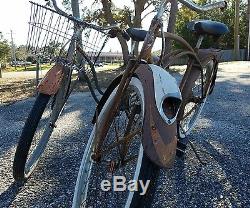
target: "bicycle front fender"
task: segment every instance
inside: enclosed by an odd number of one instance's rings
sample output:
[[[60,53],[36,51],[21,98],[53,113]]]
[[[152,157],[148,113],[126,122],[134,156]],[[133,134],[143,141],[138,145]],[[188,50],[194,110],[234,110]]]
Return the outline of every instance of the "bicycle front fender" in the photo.
[[[55,64],[46,74],[45,76],[39,84],[38,87],[38,92],[48,95],[55,95],[58,91],[60,87],[63,77],[64,73],[63,72],[63,66],[59,64]]]
[[[152,162],[160,166],[165,168],[170,167],[173,163],[175,156],[176,152],[177,140],[177,125],[176,120],[180,105],[182,100],[180,91],[175,79],[166,71],[160,67],[155,65],[151,65],[141,64],[135,73],[142,83],[144,95],[144,117],[142,137],[142,143],[146,154]]]

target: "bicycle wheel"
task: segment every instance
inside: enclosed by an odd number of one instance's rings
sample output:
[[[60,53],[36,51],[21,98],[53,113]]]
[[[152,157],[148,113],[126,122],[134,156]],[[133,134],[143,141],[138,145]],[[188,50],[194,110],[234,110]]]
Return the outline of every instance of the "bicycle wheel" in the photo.
[[[210,59],[204,64],[203,69],[204,92],[205,97],[201,100],[202,94],[202,78],[201,73],[197,70],[196,70],[190,73],[193,73],[197,74],[192,76],[195,78],[188,79],[186,84],[184,88],[185,92],[183,96],[183,102],[181,107],[182,111],[182,115],[178,123],[178,135],[180,139],[184,139],[187,135],[189,135],[191,131],[194,127],[199,117],[206,102],[209,91],[210,91],[213,73],[214,65],[215,64],[213,59]]]
[[[143,120],[143,116],[144,102],[142,86],[140,81],[136,78],[132,78],[128,88],[124,94],[118,111],[113,119],[103,144],[101,154],[102,156],[100,160],[94,161],[92,157],[95,147],[98,142],[95,135],[98,130],[98,125],[102,125],[102,122],[106,113],[110,108],[117,88],[113,91],[99,114],[98,120],[94,126],[86,147],[81,164],[77,180],[72,207],[76,208],[81,207],[136,207],[143,196],[138,193],[143,190],[138,186],[138,191],[129,190],[117,191],[114,185],[116,176],[120,177],[126,180],[126,186],[129,180],[141,180],[145,183],[154,177],[153,172],[157,170],[154,164],[151,163],[144,153],[141,143],[141,136]],[[112,184],[112,188],[108,191],[102,190],[102,186],[103,180],[109,180]],[[139,207],[143,207],[142,202]],[[147,203],[145,199],[143,203]]]
[[[23,181],[27,179],[30,175],[36,166],[38,161],[45,149],[54,128],[54,127],[50,122],[51,117],[53,110],[54,101],[54,97],[40,93],[37,98],[27,119],[23,129],[16,149],[13,166],[13,176],[16,181]],[[57,119],[58,115],[55,120]]]

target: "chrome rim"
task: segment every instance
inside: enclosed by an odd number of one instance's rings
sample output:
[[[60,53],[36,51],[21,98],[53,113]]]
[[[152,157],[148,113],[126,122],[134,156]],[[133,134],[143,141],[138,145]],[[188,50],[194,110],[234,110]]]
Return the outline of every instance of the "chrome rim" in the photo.
[[[101,162],[96,162],[91,159],[92,154],[96,143],[95,139],[96,125],[95,125],[88,142],[81,164],[77,180],[72,207],[102,207],[105,202],[105,207],[112,207],[117,206],[118,203],[123,205],[117,207],[129,207],[133,198],[134,192],[125,191],[122,193],[116,193],[112,190],[105,192],[101,190],[100,184],[103,179],[112,181],[112,176],[125,176],[127,180],[137,180],[139,176],[143,154],[143,150],[140,139],[141,134],[135,135],[139,138],[133,138],[130,144],[130,148],[126,157],[129,158],[135,155],[135,159],[132,159],[124,165],[116,161],[114,161],[115,170],[111,172],[109,168],[113,158],[119,158],[119,149],[118,147],[113,151],[103,157]],[[138,79],[132,78],[129,88],[135,90],[136,94],[142,96],[142,87]],[[102,121],[104,113],[109,107],[108,105],[112,100],[117,89],[115,89],[105,104],[98,118],[97,126]],[[140,113],[134,117],[134,120],[140,121],[139,128],[141,127],[144,109],[144,105],[142,104]],[[107,135],[106,142],[103,146],[108,147],[109,139],[117,136],[117,132],[112,132],[115,134],[110,134],[110,130]],[[119,114],[128,115],[127,108],[122,104],[120,108]],[[129,105],[135,102],[134,98],[135,94],[131,93],[129,97]],[[135,123],[131,129],[131,133],[138,127]],[[125,199],[121,202],[121,195],[126,195]],[[140,103],[142,103],[144,98],[140,97]],[[118,121],[121,126],[123,125],[121,121]],[[119,116],[117,115],[114,121]],[[119,128],[119,135],[121,131]],[[113,129],[117,129],[114,126]],[[112,124],[110,129],[112,129]]]
[[[33,138],[32,141],[30,148],[25,166],[25,176],[28,177],[32,171],[33,171],[36,166],[39,159],[44,151],[49,140],[51,134],[53,130],[53,128],[51,128],[50,122],[52,111],[52,100],[54,99],[50,99],[47,105],[39,122]]]
[[[179,124],[179,134],[180,138],[184,138],[188,135],[189,135],[192,130],[194,127],[200,115],[205,104],[207,99],[207,94],[206,96],[202,101],[200,98],[199,102],[193,102],[195,101],[188,102],[185,106],[183,117]],[[195,81],[195,85],[192,89],[192,97],[197,98],[203,97],[202,96],[202,85],[201,76]],[[213,67],[213,60],[211,60],[205,65],[207,66],[203,67],[204,85],[208,84],[207,82],[209,81]],[[209,92],[209,90],[206,91]]]

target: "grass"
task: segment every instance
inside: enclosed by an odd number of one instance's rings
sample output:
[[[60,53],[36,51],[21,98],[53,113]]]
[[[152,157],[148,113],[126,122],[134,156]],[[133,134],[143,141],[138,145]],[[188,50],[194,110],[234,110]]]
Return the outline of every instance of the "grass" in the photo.
[[[26,68],[23,66],[17,66],[16,68],[13,66],[9,66],[3,71],[9,72],[13,72],[30,71],[36,71],[37,69],[37,68],[36,64],[32,64],[32,65],[26,67]],[[101,71],[106,70],[110,70],[118,68],[122,65],[116,63],[114,64],[108,64],[103,66],[105,67],[100,67],[97,69]],[[53,62],[52,64],[46,63],[48,64],[41,64],[41,70],[46,70],[50,69],[53,65]]]
[[[4,78],[0,79],[0,104],[10,104],[16,101],[28,98],[28,97],[35,96],[36,92],[36,80],[34,79],[20,78]],[[106,66],[97,68],[97,74],[100,86],[103,88],[105,88],[109,85],[112,80],[122,72],[123,68],[118,65],[104,65]],[[82,84],[83,83],[79,83],[76,87],[74,91],[80,92],[78,91],[84,92],[89,91],[88,87],[86,83]]]
[[[13,72],[28,71],[36,71],[37,67],[36,64],[32,64],[32,65],[26,67],[26,68],[23,66],[17,66],[16,68],[13,66],[14,67],[10,66],[5,69],[5,71],[9,72]],[[53,66],[50,64],[42,64],[41,67],[42,70],[46,70],[51,68]]]

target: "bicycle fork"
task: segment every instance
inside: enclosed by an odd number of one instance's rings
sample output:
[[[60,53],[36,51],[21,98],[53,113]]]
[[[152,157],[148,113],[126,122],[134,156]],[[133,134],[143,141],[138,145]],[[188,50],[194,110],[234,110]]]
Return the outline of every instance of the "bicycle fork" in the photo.
[[[176,152],[177,138],[177,126],[176,120],[180,105],[182,100],[180,91],[174,77],[173,77],[161,67],[150,64],[142,64],[135,62],[129,65],[125,72],[128,70],[130,73],[124,74],[121,80],[116,94],[113,100],[113,104],[107,112],[106,110],[106,120],[99,124],[97,119],[95,119],[98,130],[96,136],[98,142],[91,158],[97,161],[102,157],[101,153],[102,145],[105,139],[113,115],[114,116],[119,105],[122,94],[128,85],[132,76],[134,76],[138,78],[142,84],[143,88],[143,94],[144,98],[143,100],[145,108],[143,113],[144,115],[142,138],[143,149],[152,162],[162,167],[169,167],[172,163]],[[96,111],[96,116],[99,114]],[[97,108],[100,112],[99,106]],[[113,89],[117,86],[116,84]]]

